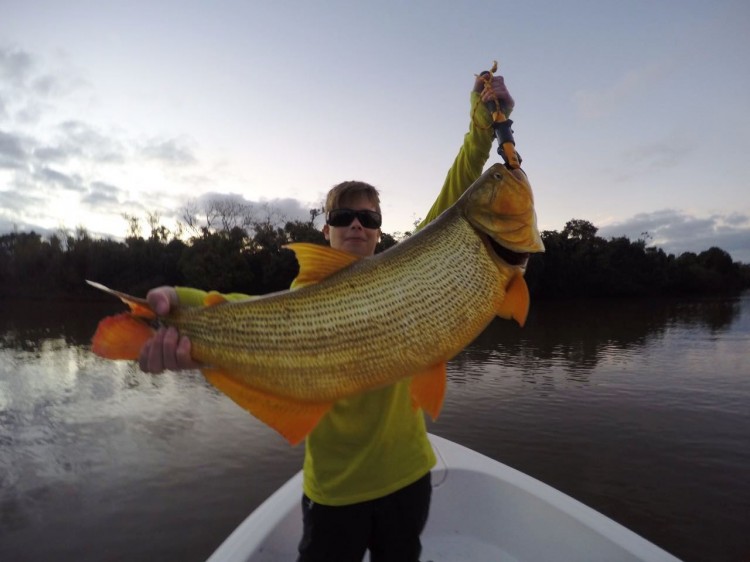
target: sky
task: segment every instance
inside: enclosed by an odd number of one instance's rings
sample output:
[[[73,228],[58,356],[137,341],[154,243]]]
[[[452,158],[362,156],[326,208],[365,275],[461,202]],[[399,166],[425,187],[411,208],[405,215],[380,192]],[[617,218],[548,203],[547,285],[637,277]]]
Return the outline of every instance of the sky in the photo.
[[[289,219],[309,219],[309,208],[319,207],[328,188],[341,181],[358,178],[380,188],[385,233],[407,232],[430,208],[467,130],[471,111],[469,96],[476,75],[496,61],[517,104],[512,114],[517,147],[533,186],[540,230],[562,230],[569,219],[593,222],[600,236],[637,238],[675,254],[720,246],[736,260],[750,263],[750,4],[744,0],[512,1],[468,0],[190,1],[0,0],[0,232],[35,230],[46,235],[83,226],[93,235],[123,239],[129,229],[125,214],[145,220],[151,214],[173,229],[187,203],[201,205],[210,199],[233,198]],[[486,166],[501,160],[494,147]]]

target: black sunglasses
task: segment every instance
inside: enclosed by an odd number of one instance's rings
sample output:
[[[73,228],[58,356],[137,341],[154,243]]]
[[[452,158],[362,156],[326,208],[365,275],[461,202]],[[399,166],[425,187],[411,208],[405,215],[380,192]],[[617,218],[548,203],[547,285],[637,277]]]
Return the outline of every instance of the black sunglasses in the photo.
[[[380,227],[382,223],[382,218],[380,213],[370,210],[357,210],[342,208],[329,211],[326,217],[326,223],[331,226],[340,227],[348,227],[356,217],[362,226],[369,229],[375,229]]]

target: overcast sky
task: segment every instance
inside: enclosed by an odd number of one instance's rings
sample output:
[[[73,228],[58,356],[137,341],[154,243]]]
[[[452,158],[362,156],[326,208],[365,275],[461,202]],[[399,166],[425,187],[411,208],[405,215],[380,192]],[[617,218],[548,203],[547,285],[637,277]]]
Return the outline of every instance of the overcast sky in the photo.
[[[750,264],[750,62],[750,4],[746,0],[556,1],[423,0],[403,1],[131,1],[125,2],[0,0],[0,233],[14,229],[46,232],[83,225],[93,234],[122,237],[128,232],[122,213],[139,216],[157,212],[171,228],[185,202],[222,194],[276,208],[290,218],[307,218],[331,185],[347,179],[363,179],[381,189],[385,232],[405,231],[429,209],[467,129],[470,111],[468,96],[475,74],[497,61],[517,104],[513,115],[517,146],[534,187],[541,230],[561,230],[571,218],[591,221],[603,236],[643,237],[670,252],[701,251],[715,245]],[[494,150],[488,165],[500,160]]]

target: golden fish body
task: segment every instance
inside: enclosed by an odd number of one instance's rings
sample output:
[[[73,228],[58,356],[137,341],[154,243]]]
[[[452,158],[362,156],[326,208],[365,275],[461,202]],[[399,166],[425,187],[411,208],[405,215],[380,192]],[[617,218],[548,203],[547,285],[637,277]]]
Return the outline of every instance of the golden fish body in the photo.
[[[523,265],[511,265],[496,255],[487,237],[518,253],[543,250],[536,225],[530,186],[499,164],[482,175],[455,205],[421,231],[382,254],[363,259],[310,286],[257,299],[203,308],[183,308],[167,320],[191,339],[193,358],[209,365],[218,366],[255,389],[301,401],[327,402],[383,386],[450,359],[472,341],[502,309],[508,285],[523,274]]]
[[[544,250],[538,233],[531,189],[522,170],[511,171],[498,164],[488,169],[451,208],[419,232],[384,253],[364,259],[326,247],[307,244],[291,244],[301,267],[295,284],[303,288],[240,302],[229,302],[203,307],[177,307],[163,322],[174,326],[191,341],[192,358],[206,365],[203,371],[209,381],[260,419],[276,429],[293,444],[303,439],[337,400],[391,384],[410,376],[413,400],[434,418],[440,410],[445,386],[445,364],[477,336],[496,315],[524,323],[530,302],[523,275],[528,253]],[[93,352],[112,359],[134,359],[152,332],[138,317],[154,317],[146,302],[92,283],[126,301],[134,312],[102,320],[93,339]]]

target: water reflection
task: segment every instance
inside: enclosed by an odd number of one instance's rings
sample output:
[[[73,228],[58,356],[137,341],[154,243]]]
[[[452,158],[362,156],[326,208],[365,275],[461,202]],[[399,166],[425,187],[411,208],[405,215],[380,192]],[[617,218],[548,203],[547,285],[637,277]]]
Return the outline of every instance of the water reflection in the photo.
[[[151,376],[140,372],[132,363],[103,361],[90,353],[89,341],[100,318],[122,309],[118,304],[0,302],[0,548],[0,560],[165,559],[204,559],[247,513],[300,466],[301,449],[291,449],[210,386],[198,372]],[[186,543],[185,534],[193,535]]]
[[[34,301],[0,299],[0,347],[31,352],[38,351],[41,344],[49,344],[54,340],[60,340],[58,344],[66,346],[87,346],[99,319],[111,314],[122,311],[123,307],[119,303],[107,302]]]
[[[750,295],[728,301],[611,301],[556,303],[534,303],[527,326],[521,329],[508,322],[495,321],[474,343],[449,364],[449,383],[443,415],[431,429],[536,477],[598,509],[686,560],[745,560],[750,552],[750,541],[743,536],[750,496],[747,468],[750,464],[750,409],[750,371],[746,360],[750,351]]]
[[[514,323],[497,319],[461,354],[453,362],[452,381],[459,382],[472,379],[472,363],[483,364],[487,361],[517,367],[532,380],[556,366],[560,366],[572,380],[585,381],[588,374],[595,370],[602,360],[616,361],[635,349],[640,349],[659,341],[667,331],[677,327],[681,329],[706,328],[713,334],[725,332],[740,318],[741,303],[739,299],[727,300],[720,299],[695,301],[649,300],[602,300],[534,302],[526,326],[522,329]]]

